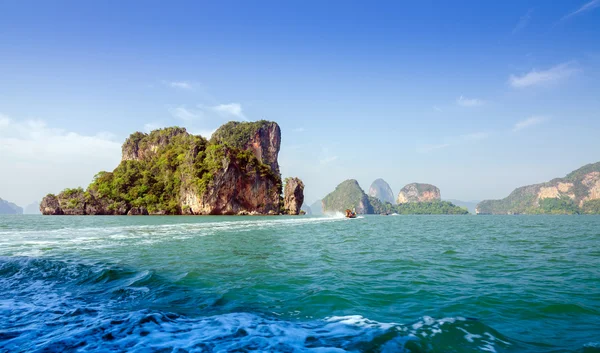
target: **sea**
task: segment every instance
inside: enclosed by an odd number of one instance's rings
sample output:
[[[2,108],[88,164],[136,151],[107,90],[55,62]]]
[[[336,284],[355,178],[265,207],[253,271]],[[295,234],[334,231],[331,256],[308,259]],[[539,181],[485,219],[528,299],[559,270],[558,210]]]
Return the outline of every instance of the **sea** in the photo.
[[[343,217],[275,216],[267,217],[199,216],[142,217],[91,216],[0,216],[0,352],[582,352],[600,352],[600,216],[372,216],[347,219]]]

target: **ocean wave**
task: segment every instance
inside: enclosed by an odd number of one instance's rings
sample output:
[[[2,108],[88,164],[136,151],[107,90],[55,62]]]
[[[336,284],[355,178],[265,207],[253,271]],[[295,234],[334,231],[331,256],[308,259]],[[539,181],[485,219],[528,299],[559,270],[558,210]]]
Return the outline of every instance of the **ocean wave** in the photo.
[[[449,342],[461,348],[456,352],[495,351],[511,346],[510,340],[480,322],[459,317],[436,319],[427,316],[408,324],[378,322],[359,315],[326,317],[320,320],[287,320],[264,313],[232,312],[208,316],[196,315],[191,316],[144,307],[148,303],[160,301],[160,297],[183,290],[166,282],[151,271],[137,271],[99,264],[86,264],[48,259],[0,257],[0,288],[6,289],[0,294],[0,316],[5,318],[0,324],[0,351],[96,351],[100,350],[142,352],[151,350],[180,351],[211,351],[218,352],[241,351],[313,351],[317,352],[380,351],[434,352],[448,346]]]
[[[76,349],[80,351],[117,351],[140,352],[152,351],[221,352],[241,351],[322,352],[429,352],[445,351],[452,346],[454,352],[494,352],[505,349],[511,345],[508,339],[481,323],[458,318],[435,319],[426,317],[413,324],[405,325],[378,322],[359,316],[335,317],[307,322],[278,320],[251,313],[233,313],[197,318],[191,318],[172,313],[164,313],[142,310],[128,313],[118,312],[100,315],[95,311],[71,312],[69,318],[62,317],[62,321],[49,328],[47,323],[32,330],[3,330],[5,339],[0,345],[0,349],[12,351],[59,351]]]

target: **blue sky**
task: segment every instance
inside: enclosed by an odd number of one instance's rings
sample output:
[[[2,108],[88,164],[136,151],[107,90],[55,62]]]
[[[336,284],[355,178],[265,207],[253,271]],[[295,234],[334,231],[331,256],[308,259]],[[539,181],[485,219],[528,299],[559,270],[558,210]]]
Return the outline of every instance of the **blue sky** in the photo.
[[[227,120],[275,120],[281,125],[283,134],[280,158],[283,176],[299,176],[306,182],[306,198],[311,202],[324,196],[343,180],[355,177],[365,189],[379,176],[388,181],[396,194],[405,183],[426,182],[440,186],[443,198],[474,200],[504,197],[516,187],[559,177],[585,164],[600,160],[600,1],[423,1],[419,2],[275,1],[164,2],[118,1],[0,1],[0,197],[23,205],[69,186],[86,186],[98,170],[112,170],[120,161],[120,144],[131,132],[176,125],[186,127],[190,132],[208,135]]]

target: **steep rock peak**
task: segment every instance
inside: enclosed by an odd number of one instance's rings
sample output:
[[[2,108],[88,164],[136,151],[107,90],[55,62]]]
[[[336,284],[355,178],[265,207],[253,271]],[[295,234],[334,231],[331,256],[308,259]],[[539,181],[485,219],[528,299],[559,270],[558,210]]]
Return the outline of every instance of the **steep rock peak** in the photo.
[[[425,202],[440,201],[441,197],[440,190],[435,186],[430,184],[418,183],[412,183],[407,185],[402,188],[398,195],[397,202],[399,204],[414,202]]]
[[[156,153],[159,148],[168,145],[175,136],[185,135],[189,135],[184,127],[169,127],[166,128],[154,130],[148,134],[140,132],[135,132],[128,137],[122,146],[122,161],[131,160],[143,160],[149,157],[152,153]]]
[[[275,122],[262,120],[254,122],[238,122],[232,121],[222,126],[213,133],[211,140],[214,143],[222,143],[239,149],[250,150],[260,162],[269,165],[274,173],[279,174],[279,167],[277,159],[281,143],[281,131],[279,125]]]
[[[378,199],[382,202],[388,202],[394,204],[395,202],[394,195],[392,190],[388,183],[384,179],[379,178],[374,181],[370,186],[368,196],[374,197]]]
[[[298,178],[285,178],[284,197],[284,213],[292,215],[297,215],[300,213],[304,200],[304,183]]]

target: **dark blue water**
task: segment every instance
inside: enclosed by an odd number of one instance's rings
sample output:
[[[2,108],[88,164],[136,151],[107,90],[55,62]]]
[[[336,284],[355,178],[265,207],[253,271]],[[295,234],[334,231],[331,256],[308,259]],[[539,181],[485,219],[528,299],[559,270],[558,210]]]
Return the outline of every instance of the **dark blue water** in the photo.
[[[40,351],[227,352],[233,351],[402,352],[600,352],[600,216],[369,216],[357,219],[290,217],[70,217],[8,216],[0,217],[0,352]]]

